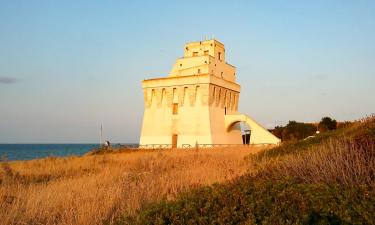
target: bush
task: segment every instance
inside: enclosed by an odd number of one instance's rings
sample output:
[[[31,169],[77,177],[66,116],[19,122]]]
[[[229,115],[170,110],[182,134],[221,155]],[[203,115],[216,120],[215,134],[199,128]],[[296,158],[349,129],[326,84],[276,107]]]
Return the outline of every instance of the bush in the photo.
[[[337,121],[329,117],[323,117],[320,122],[319,125],[319,131],[323,132],[329,130],[333,130],[337,129]]]
[[[295,141],[303,139],[309,136],[314,135],[316,131],[316,127],[312,124],[301,123],[299,122],[293,121],[289,121],[289,122],[285,127],[279,126],[275,127],[272,132],[274,135],[280,138],[284,141]]]

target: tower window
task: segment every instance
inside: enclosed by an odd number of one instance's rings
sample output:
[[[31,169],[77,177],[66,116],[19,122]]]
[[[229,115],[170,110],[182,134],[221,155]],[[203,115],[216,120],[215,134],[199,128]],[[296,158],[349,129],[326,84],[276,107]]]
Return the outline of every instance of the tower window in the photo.
[[[198,69],[198,74],[200,74],[201,73],[201,69]]]
[[[218,52],[218,59],[221,60],[222,60],[222,57],[221,52]]]
[[[178,113],[178,103],[173,103],[173,115],[177,115]]]
[[[182,67],[182,64],[180,64],[180,67]]]
[[[198,52],[193,52],[193,56],[198,56]]]

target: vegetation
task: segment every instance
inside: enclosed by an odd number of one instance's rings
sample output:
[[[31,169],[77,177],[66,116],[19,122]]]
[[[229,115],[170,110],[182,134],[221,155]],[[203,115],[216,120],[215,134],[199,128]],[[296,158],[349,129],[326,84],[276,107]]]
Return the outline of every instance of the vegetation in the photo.
[[[124,215],[117,220],[117,224],[375,224],[375,118],[369,118],[364,122],[355,124],[345,129],[328,132],[318,137],[292,144],[284,145],[249,157],[251,168],[248,174],[225,184],[221,184],[197,189],[180,195],[176,200],[170,201],[166,200],[144,205],[135,216]]]
[[[333,130],[337,129],[337,121],[329,117],[323,117],[320,122],[319,125],[319,131],[324,131],[322,132],[329,130]]]
[[[136,150],[116,151],[109,149],[81,157],[51,158],[21,162],[2,162],[0,166],[0,215],[2,224],[193,224],[374,224],[375,218],[375,140],[375,116],[349,125],[344,128],[328,131],[311,138],[296,142],[288,142],[272,149],[254,147],[189,150],[166,150],[158,151]]]
[[[320,122],[316,125],[309,123],[304,123],[293,121],[289,121],[286,126],[277,126],[271,131],[274,135],[278,137],[284,141],[295,141],[304,139],[310,136],[315,135],[317,130],[321,132],[331,131],[339,128],[343,128],[348,126],[352,123],[348,122],[340,123],[338,125],[337,121],[329,117],[323,117]]]
[[[293,121],[289,121],[289,122],[285,127],[281,126],[276,126],[272,131],[273,134],[278,137],[284,141],[295,141],[303,139],[309,136],[311,136],[315,134],[317,129],[313,124],[300,123],[300,122]]]
[[[106,223],[110,224],[124,213],[131,216],[144,203],[155,201],[175,199],[178,193],[184,192],[195,187],[228,181],[245,174],[248,169],[249,163],[244,159],[247,155],[261,151],[262,147],[247,147],[234,149],[170,150],[149,151],[145,150],[132,150],[115,151],[108,149],[98,152],[94,155],[89,155],[81,157],[57,158],[50,158],[20,162],[0,162],[0,224],[100,224]]]

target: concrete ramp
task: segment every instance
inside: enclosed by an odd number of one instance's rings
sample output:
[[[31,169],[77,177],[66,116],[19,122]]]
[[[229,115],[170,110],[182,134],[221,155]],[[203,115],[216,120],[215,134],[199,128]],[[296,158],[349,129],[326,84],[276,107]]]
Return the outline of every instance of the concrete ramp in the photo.
[[[248,124],[251,130],[250,143],[251,144],[278,144],[282,141],[266,129],[253,120],[253,119],[246,115],[242,114],[236,114],[234,115],[225,115],[225,126],[227,130],[227,132],[230,128],[232,126],[236,123],[240,122],[244,122]]]

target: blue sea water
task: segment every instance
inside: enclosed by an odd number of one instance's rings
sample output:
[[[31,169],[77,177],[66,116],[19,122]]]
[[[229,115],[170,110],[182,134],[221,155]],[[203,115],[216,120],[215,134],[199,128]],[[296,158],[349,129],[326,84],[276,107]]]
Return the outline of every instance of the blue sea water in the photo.
[[[52,156],[56,157],[75,155],[80,156],[95,148],[99,146],[98,144],[0,144],[0,157],[6,156],[9,161],[18,160],[27,160]]]

